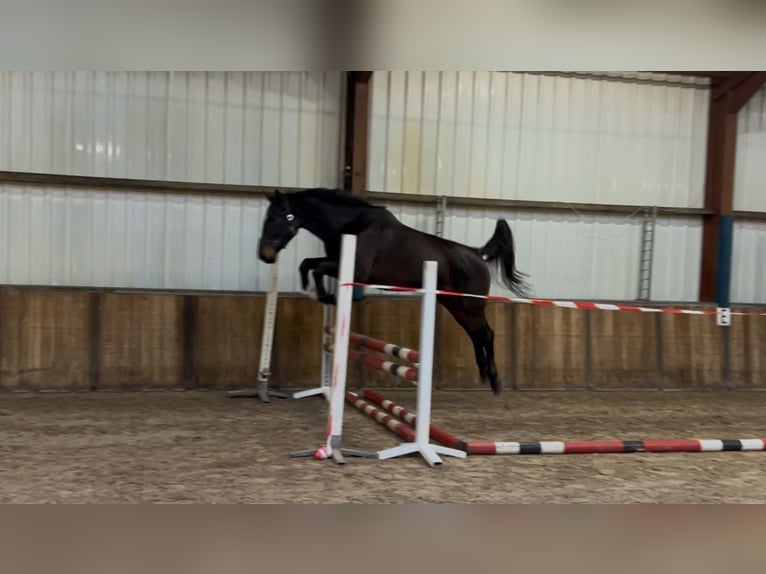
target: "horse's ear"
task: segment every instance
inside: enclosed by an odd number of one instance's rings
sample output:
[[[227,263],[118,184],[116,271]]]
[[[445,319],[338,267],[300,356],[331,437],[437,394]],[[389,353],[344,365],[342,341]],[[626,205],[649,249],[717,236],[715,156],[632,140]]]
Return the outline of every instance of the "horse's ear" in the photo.
[[[269,202],[273,204],[274,203],[278,202],[281,198],[281,194],[279,190],[275,189],[273,193],[267,193],[266,197]]]

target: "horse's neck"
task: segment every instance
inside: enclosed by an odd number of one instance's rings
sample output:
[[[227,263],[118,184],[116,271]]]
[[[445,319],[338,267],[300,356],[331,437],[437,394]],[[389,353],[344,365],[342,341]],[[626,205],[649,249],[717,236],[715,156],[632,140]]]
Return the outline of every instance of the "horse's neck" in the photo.
[[[340,205],[336,206],[330,206],[317,202],[308,202],[301,206],[301,214],[302,226],[329,246],[339,246],[342,232],[359,214],[359,208]]]

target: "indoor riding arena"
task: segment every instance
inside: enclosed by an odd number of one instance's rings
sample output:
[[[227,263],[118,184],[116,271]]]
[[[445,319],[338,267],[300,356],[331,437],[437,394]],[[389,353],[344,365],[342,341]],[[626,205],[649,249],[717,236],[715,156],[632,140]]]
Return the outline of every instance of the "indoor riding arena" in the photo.
[[[0,72],[0,469],[0,503],[680,503],[766,503],[766,135],[766,72],[433,72]]]

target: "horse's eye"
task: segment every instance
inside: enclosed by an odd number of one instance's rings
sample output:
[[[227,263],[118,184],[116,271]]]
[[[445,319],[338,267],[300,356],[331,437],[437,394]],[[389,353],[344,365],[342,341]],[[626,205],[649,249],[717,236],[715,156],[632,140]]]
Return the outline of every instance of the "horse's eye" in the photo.
[[[292,214],[287,214],[286,217],[287,221],[290,222],[294,220],[294,215]]]

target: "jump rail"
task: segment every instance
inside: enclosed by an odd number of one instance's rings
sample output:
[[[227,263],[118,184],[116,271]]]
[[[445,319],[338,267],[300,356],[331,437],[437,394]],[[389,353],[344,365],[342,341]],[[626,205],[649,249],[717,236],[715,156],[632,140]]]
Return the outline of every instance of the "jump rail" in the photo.
[[[350,341],[353,343],[363,347],[399,358],[417,364],[420,359],[420,355],[418,351],[370,337],[352,332],[350,334]],[[325,326],[325,333],[332,335],[334,329],[330,326]]]
[[[381,370],[412,382],[416,383],[418,379],[418,369],[399,364],[372,356],[353,349],[348,349],[348,355],[349,359],[363,363],[370,367]],[[333,351],[333,344],[327,344],[324,349],[332,354]]]
[[[409,411],[405,408],[385,398],[377,392],[368,389],[363,392],[363,398],[391,413],[408,424],[413,426],[417,424],[417,415]],[[462,450],[466,450],[466,442],[454,435],[440,428],[431,423],[429,431],[430,437],[435,440],[446,446]]]
[[[506,442],[485,442],[467,443],[466,453],[470,454],[558,454],[637,453],[657,453],[745,451],[766,451],[766,439],[662,439],[658,440],[646,439],[644,440],[612,440],[564,441]]]
[[[522,455],[545,454],[609,454],[632,453],[676,453],[766,451],[766,439],[663,439],[617,440],[561,441],[502,442],[466,442],[431,424],[430,436],[443,444],[466,451],[467,455]],[[416,425],[417,417],[405,408],[373,391],[367,390],[362,394],[364,398],[407,423]]]
[[[396,434],[405,441],[412,442],[416,440],[415,433],[410,426],[397,420],[395,416],[373,406],[362,399],[354,393],[346,391],[346,402],[352,405],[365,414],[380,424],[384,426]]]

